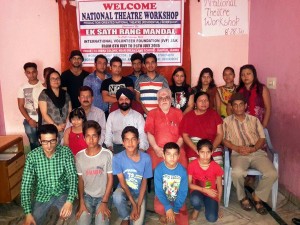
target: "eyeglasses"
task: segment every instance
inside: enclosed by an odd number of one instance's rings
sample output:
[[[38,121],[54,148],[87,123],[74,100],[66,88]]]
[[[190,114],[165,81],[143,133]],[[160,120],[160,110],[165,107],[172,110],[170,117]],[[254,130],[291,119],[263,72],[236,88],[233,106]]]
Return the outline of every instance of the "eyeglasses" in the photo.
[[[158,101],[166,101],[171,99],[170,96],[165,96],[167,97],[160,97],[159,96]]]
[[[56,144],[57,143],[57,139],[53,139],[49,140],[42,140],[40,141],[42,145],[48,145],[49,143],[52,144]]]

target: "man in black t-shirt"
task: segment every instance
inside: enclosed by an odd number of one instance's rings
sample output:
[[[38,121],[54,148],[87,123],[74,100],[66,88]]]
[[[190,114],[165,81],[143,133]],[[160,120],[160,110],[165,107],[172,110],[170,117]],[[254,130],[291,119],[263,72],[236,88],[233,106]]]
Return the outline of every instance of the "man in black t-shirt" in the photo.
[[[82,63],[84,60],[82,53],[78,50],[73,50],[70,55],[69,59],[71,66],[69,70],[64,71],[61,75],[61,86],[65,89],[66,89],[71,98],[72,108],[76,108],[80,106],[80,104],[78,98],[78,91],[81,86],[83,86],[83,81],[89,74],[90,73],[82,69]]]
[[[121,73],[122,71],[122,61],[120,57],[114,56],[110,61],[110,65],[111,73],[112,77],[104,80],[101,87],[101,92],[104,103],[105,102],[109,103],[109,109],[111,105],[111,104],[115,102],[117,102],[116,95],[117,90],[121,88],[127,88],[131,90],[132,92],[134,86],[133,82],[130,78],[126,77],[122,77]]]

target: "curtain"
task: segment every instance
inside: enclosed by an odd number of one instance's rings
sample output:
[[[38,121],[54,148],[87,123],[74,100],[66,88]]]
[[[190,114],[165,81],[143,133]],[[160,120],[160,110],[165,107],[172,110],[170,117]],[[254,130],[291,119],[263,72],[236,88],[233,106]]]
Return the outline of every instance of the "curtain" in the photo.
[[[67,70],[69,67],[69,55],[72,50],[79,49],[79,41],[77,25],[76,11],[76,7],[72,6],[68,0],[64,8],[61,1],[62,0],[58,0],[59,17],[60,37],[61,61],[61,71]],[[183,62],[182,67],[186,70],[187,78],[187,83],[191,84],[190,83],[191,79],[191,70],[190,47],[190,27],[189,23],[190,19],[189,0],[185,0],[184,11],[184,18],[183,51]],[[165,66],[163,67],[158,67],[157,72],[165,76],[170,84],[172,73],[178,66]],[[122,73],[125,75],[130,74],[132,71],[131,67],[123,67]],[[94,71],[92,67],[85,67],[84,69],[90,72]]]

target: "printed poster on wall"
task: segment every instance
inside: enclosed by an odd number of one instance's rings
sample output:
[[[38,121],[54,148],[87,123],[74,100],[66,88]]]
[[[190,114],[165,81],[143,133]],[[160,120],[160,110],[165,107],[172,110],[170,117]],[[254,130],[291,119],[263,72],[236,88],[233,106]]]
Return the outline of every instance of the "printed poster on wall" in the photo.
[[[131,66],[130,57],[133,53],[138,52],[142,54],[149,53],[153,53],[157,55],[159,66],[182,65],[183,22],[183,0],[158,0],[154,1],[142,0],[132,0],[128,1],[124,0],[105,0],[101,1],[89,0],[77,0],[77,14],[79,34],[79,41],[80,47],[85,59],[84,66],[93,66],[95,56],[99,54],[104,54],[109,60],[114,56],[119,56],[122,60],[124,66]]]
[[[201,3],[202,25],[202,36],[210,36],[233,35],[239,35],[248,34],[248,0],[202,0]]]

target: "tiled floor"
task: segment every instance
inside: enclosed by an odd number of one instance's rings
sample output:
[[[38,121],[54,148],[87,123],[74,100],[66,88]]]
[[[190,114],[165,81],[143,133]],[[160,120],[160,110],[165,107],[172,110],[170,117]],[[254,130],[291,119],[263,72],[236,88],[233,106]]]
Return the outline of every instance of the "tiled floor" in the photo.
[[[222,206],[224,217],[218,220],[215,224],[218,225],[222,224],[223,225],[274,225],[279,224],[269,215],[262,216],[256,213],[255,210],[248,212],[241,209],[237,201],[234,191],[231,194],[230,203],[228,208],[225,208]],[[15,203],[8,204],[0,204],[0,225],[21,225],[23,216],[22,212],[22,208]],[[294,216],[300,218],[300,209],[285,199],[279,192],[277,210],[277,214],[288,224],[292,224],[291,220]],[[154,193],[149,193],[147,199],[147,211],[145,221],[145,225],[159,225],[158,217],[153,211],[153,199]],[[202,210],[197,221],[190,221],[190,225],[194,225],[198,224],[205,225],[211,224],[206,221],[203,214]],[[116,209],[114,207],[112,210],[113,214],[111,220],[111,225],[119,225],[120,221],[117,217]],[[76,224],[74,217],[66,221],[65,225],[70,224]],[[53,224],[53,223],[50,222],[46,225]]]

